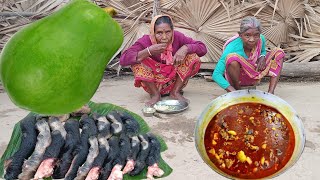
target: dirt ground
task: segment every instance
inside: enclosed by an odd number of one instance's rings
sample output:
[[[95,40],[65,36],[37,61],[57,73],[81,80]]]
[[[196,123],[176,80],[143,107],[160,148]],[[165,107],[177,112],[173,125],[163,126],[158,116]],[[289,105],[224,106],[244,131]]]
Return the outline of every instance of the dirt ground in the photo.
[[[225,93],[224,90],[220,89],[215,83],[206,81],[202,78],[193,78],[185,89],[185,96],[191,100],[190,108],[183,113],[168,115],[162,115],[155,117],[144,117],[145,121],[149,124],[153,132],[163,137],[168,145],[169,149],[162,154],[163,159],[173,168],[173,174],[163,179],[178,180],[226,179],[211,170],[202,160],[195,147],[194,136],[194,130],[197,119],[200,114],[209,102],[215,98]],[[318,167],[320,163],[320,113],[318,113],[320,106],[320,81],[305,81],[301,80],[280,82],[276,90],[276,95],[280,97],[292,105],[302,119],[306,131],[307,139],[305,148],[301,157],[295,165],[283,174],[274,179],[297,179],[301,180],[318,179],[320,172]],[[92,99],[95,102],[108,102],[118,105],[143,116],[141,111],[148,96],[143,90],[133,87],[133,76],[122,76],[120,77],[108,78],[103,81]],[[17,107],[10,101],[6,93],[0,93],[0,155],[2,155],[9,141],[14,124],[28,114],[28,112]],[[267,91],[268,84],[263,82],[257,89]]]

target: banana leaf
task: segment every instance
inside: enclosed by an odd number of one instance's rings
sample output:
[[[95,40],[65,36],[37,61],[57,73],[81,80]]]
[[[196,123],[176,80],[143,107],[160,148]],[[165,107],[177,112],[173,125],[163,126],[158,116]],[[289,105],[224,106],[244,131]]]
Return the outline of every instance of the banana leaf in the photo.
[[[138,115],[121,107],[108,103],[99,103],[89,102],[88,104],[92,111],[100,114],[105,115],[109,112],[113,110],[116,110],[128,112],[131,115],[137,120],[140,125],[140,130],[139,134],[141,134],[146,133],[150,131],[150,128],[146,122]],[[12,156],[15,152],[19,149],[21,141],[21,135],[20,122],[19,122],[15,124],[11,137],[10,141],[5,151],[0,160],[0,177],[2,177],[3,179],[4,173],[4,164],[5,160]],[[172,168],[161,158],[159,163],[159,167],[165,172],[163,176],[161,177],[165,177],[172,173]],[[123,179],[126,180],[131,180],[146,179],[147,168],[145,168],[141,173],[135,176],[133,176],[125,175]],[[167,146],[164,140],[159,136],[157,136],[158,140],[160,141],[161,147],[161,152],[167,150]],[[29,117],[30,116],[34,116],[37,114],[30,112],[25,118]],[[46,179],[50,179],[52,178],[48,178]]]

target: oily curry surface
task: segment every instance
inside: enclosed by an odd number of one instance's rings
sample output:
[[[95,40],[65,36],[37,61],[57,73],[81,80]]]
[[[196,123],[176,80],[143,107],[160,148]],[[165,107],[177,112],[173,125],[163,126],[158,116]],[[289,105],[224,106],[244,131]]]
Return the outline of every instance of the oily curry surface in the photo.
[[[275,109],[258,103],[243,103],[241,104],[233,105],[221,111],[215,116],[213,118],[207,127],[204,142],[207,153],[211,161],[222,171],[234,177],[252,179],[263,178],[275,173],[285,166],[292,156],[295,144],[295,139],[293,130],[287,119]]]

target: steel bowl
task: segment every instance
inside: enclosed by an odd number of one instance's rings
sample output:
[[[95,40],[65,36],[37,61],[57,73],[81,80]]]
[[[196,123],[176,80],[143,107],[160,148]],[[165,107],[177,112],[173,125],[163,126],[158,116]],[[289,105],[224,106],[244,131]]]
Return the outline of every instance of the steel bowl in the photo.
[[[209,158],[206,151],[204,143],[204,138],[207,126],[210,122],[214,116],[222,110],[230,106],[241,103],[258,103],[266,105],[274,108],[284,115],[289,122],[294,131],[295,141],[295,145],[293,153],[290,159],[284,167],[278,171],[271,175],[262,179],[270,179],[279,175],[283,173],[291,167],[296,163],[303,152],[306,138],[305,133],[304,127],[302,122],[296,111],[287,102],[275,95],[257,90],[239,90],[222,95],[218,97],[209,103],[202,113],[198,119],[195,130],[195,139],[197,151],[205,162],[210,167],[216,172],[221,175],[231,179],[240,179],[227,174],[220,170]]]
[[[178,113],[183,111],[189,108],[189,103],[185,101],[177,100],[161,100],[163,101],[158,101],[154,106],[155,110],[160,113],[168,114],[173,113]]]
[[[144,116],[149,117],[153,116],[156,111],[153,107],[144,107],[142,110]]]

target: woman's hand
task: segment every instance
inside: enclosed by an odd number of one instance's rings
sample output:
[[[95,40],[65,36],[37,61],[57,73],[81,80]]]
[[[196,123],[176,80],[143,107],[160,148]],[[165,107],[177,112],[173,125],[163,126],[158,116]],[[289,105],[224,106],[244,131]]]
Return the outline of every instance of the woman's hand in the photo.
[[[236,89],[232,86],[228,86],[225,90],[228,92],[236,91]]]
[[[265,56],[260,57],[257,61],[257,69],[255,70],[259,71],[263,71],[266,67],[266,65]]]
[[[188,47],[185,45],[181,47],[175,54],[173,58],[175,66],[176,65],[180,65],[182,63],[188,52]]]
[[[167,45],[168,44],[163,43],[161,44],[155,44],[138,52],[137,61],[136,59],[137,63],[139,63],[146,58],[154,55],[160,54],[166,49]]]
[[[152,56],[160,54],[165,51],[165,50],[167,46],[167,44],[165,43],[161,43],[159,44],[155,44],[150,46],[149,49],[150,52]]]

